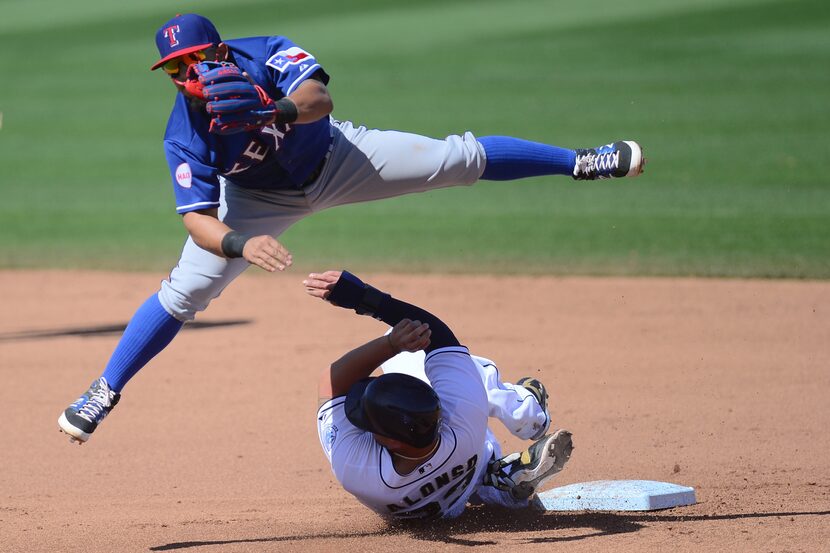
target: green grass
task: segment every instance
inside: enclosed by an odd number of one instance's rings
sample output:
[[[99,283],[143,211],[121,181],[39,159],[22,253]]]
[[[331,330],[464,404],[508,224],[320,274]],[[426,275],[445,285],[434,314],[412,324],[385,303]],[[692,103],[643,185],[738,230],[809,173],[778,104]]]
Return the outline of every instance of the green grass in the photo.
[[[684,275],[804,278],[830,278],[830,182],[824,164],[830,157],[830,6],[822,1],[700,0],[560,3],[547,0],[406,2],[318,0],[297,11],[287,2],[185,2],[174,10],[197,10],[213,19],[224,37],[283,33],[314,52],[331,75],[336,117],[379,128],[395,128],[435,136],[471,130],[478,135],[505,134],[572,147],[597,145],[618,138],[636,138],[645,146],[649,164],[642,178],[608,183],[579,183],[560,177],[482,184],[330,210],[299,223],[282,237],[301,268],[348,267],[408,271]],[[176,214],[161,139],[174,92],[164,77],[146,70],[157,57],[152,34],[175,11],[159,0],[112,9],[112,2],[7,1],[0,3],[0,44],[7,54],[0,59],[2,128],[0,134],[0,267],[54,267],[165,270],[176,261],[185,232]]]

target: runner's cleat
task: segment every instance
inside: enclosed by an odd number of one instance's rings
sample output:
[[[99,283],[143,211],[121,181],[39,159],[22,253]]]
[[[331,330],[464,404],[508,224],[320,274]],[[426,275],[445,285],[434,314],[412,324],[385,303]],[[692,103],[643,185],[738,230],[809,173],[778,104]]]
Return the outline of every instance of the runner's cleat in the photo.
[[[514,499],[521,500],[531,498],[546,481],[562,470],[569,459],[573,449],[572,436],[569,431],[562,429],[533,443],[529,448],[521,452],[513,453],[501,459],[492,462],[488,468],[489,483],[498,488],[509,492]]]
[[[544,385],[538,380],[531,377],[523,377],[516,382],[516,384],[525,388],[532,394],[544,412],[545,416],[545,424],[539,427],[536,433],[529,439],[536,440],[545,435],[549,428],[551,420],[550,414],[548,408],[548,394]]]

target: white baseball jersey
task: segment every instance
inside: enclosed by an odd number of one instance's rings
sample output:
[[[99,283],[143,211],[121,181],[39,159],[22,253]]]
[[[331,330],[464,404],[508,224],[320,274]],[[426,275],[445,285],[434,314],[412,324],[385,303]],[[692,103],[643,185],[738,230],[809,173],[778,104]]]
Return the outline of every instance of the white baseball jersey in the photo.
[[[318,411],[318,431],[321,444],[336,477],[347,491],[354,495],[365,505],[381,515],[403,518],[455,517],[463,511],[468,499],[479,486],[493,450],[487,444],[488,398],[478,369],[464,346],[435,349],[424,359],[425,372],[441,402],[440,444],[432,457],[410,474],[401,475],[396,472],[390,452],[375,441],[372,434],[355,427],[346,418],[344,406],[345,396],[333,398],[322,405]]]

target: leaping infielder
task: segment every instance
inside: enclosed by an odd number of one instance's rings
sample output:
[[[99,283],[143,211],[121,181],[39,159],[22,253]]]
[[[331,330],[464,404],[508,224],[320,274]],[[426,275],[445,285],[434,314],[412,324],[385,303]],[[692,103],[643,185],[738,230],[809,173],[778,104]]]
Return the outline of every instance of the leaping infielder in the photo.
[[[634,141],[620,141],[597,148],[575,150],[503,136],[475,137],[471,132],[437,139],[399,131],[371,129],[331,118],[333,103],[326,86],[330,78],[314,55],[283,36],[252,37],[223,41],[213,24],[202,16],[185,13],[163,24],[155,34],[160,57],[151,69],[161,68],[177,91],[163,140],[177,207],[189,235],[176,267],[135,313],[101,374],[59,417],[59,428],[77,442],[84,444],[119,400],[126,383],[173,340],[185,322],[191,321],[239,275],[252,264],[270,272],[287,268],[292,262],[291,253],[276,239],[293,224],[320,210],[351,203],[370,201],[485,180],[509,180],[542,175],[568,175],[577,180],[637,176],[645,163],[640,146]],[[412,109],[433,110],[430,101]],[[509,111],[509,94],[501,103]]]

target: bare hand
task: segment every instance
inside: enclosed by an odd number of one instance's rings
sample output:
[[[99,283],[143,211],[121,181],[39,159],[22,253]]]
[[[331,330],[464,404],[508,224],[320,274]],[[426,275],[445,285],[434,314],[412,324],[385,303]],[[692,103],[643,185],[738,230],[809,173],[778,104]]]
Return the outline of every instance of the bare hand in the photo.
[[[341,275],[341,271],[331,270],[322,273],[310,273],[307,279],[303,280],[303,284],[306,288],[306,292],[311,296],[327,300],[331,292]]]
[[[251,237],[245,244],[243,252],[243,257],[250,263],[270,272],[274,272],[277,270],[283,271],[292,264],[293,259],[291,254],[281,243],[271,236],[267,235]]]
[[[396,325],[388,336],[390,344],[396,352],[406,351],[411,352],[415,352],[428,347],[430,343],[431,331],[428,324],[407,319],[403,319]]]

